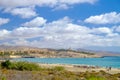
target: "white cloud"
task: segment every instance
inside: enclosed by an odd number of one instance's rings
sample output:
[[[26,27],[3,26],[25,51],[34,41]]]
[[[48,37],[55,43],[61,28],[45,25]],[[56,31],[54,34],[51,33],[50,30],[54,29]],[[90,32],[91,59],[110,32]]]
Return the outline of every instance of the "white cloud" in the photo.
[[[118,26],[113,27],[115,28],[115,31],[120,32],[120,25]]]
[[[37,16],[37,14],[34,9],[34,7],[25,7],[23,8],[8,8],[4,10],[4,12],[11,13],[13,15],[17,15],[23,18],[28,18]]]
[[[62,4],[53,9],[53,11],[56,10],[65,10],[70,8],[65,4]]]
[[[42,28],[36,28],[38,27],[32,28],[24,27],[20,27],[15,29],[10,33],[10,37],[13,38],[32,38],[37,37],[42,35],[44,31],[42,31]]]
[[[24,46],[22,45],[27,46],[31,46],[28,44],[32,44],[30,42],[22,38],[18,38],[20,39],[15,39],[11,42],[15,44],[13,45],[18,45],[21,46],[19,45]],[[10,43],[9,45],[11,45]]]
[[[68,9],[70,6],[71,5],[84,3],[95,4],[93,3],[97,2],[97,0],[57,0],[55,1],[59,3],[56,3],[56,5],[54,9],[55,10],[59,10]]]
[[[9,8],[13,7],[11,8],[20,7],[32,6],[36,5],[43,6],[47,5],[51,6],[52,5],[58,3],[57,2],[57,0],[46,0],[48,1],[44,0],[10,0],[12,1],[8,0],[0,0],[0,5],[5,8],[8,7],[6,8],[11,7]],[[50,5],[50,4],[51,4],[51,5]]]
[[[86,19],[85,18],[85,22],[89,23],[98,24],[115,24],[120,23],[120,13],[112,12],[103,14],[100,15],[92,16]]]
[[[92,31],[93,33],[98,34],[108,34],[112,33],[112,29],[111,29],[107,27],[101,27],[97,28],[94,28]]]
[[[29,27],[36,27],[43,26],[46,22],[47,20],[41,17],[37,17],[32,20],[23,24],[22,25],[22,26]]]
[[[10,20],[6,18],[0,18],[0,26],[9,22]]]
[[[3,29],[4,30],[0,30],[0,40],[5,39],[9,37],[10,31]]]
[[[54,5],[54,7],[58,5],[64,4],[71,5],[75,4],[88,3],[93,4],[98,0],[0,0],[0,3],[1,7],[7,8],[5,7],[9,8],[7,7],[21,7],[32,6],[30,5],[34,6],[32,5],[45,6],[49,6],[53,7]]]
[[[93,4],[98,0],[61,0],[58,2],[66,4],[73,4],[84,3],[88,3]]]
[[[46,6],[52,8],[54,10],[63,9],[67,9],[73,5],[76,4],[81,4],[86,3],[93,4],[99,0],[0,0],[0,8],[3,9],[4,12],[11,13],[13,15],[17,15],[22,17],[23,18],[28,18],[33,17],[37,15],[36,11],[33,9],[37,6],[42,7]]]
[[[7,37],[13,39],[12,41],[11,39],[12,44],[21,45],[27,45],[40,47],[55,48],[70,48],[68,47],[76,48],[92,46],[105,46],[103,47],[112,46],[120,46],[120,41],[119,43],[120,38],[120,34],[116,33],[115,30],[116,29],[106,27],[92,28],[90,28],[86,26],[82,26],[77,24],[73,24],[71,20],[67,17],[63,17],[65,18],[61,19],[48,23],[47,23],[41,27],[20,27],[15,29],[11,31],[7,31],[9,32],[9,35],[7,34],[3,34],[2,36],[2,38],[7,39],[3,37],[4,36],[8,35]],[[29,42],[29,39],[32,39],[32,41],[30,40]]]

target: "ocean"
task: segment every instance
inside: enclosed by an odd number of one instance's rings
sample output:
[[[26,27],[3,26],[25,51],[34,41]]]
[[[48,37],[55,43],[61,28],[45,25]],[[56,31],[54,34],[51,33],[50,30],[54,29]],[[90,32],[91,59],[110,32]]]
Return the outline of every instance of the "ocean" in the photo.
[[[41,63],[56,64],[65,64],[80,65],[92,65],[90,66],[95,65],[93,66],[107,67],[120,68],[120,57],[105,57],[101,58],[20,58],[14,59],[12,60],[19,61],[25,61],[32,62]]]

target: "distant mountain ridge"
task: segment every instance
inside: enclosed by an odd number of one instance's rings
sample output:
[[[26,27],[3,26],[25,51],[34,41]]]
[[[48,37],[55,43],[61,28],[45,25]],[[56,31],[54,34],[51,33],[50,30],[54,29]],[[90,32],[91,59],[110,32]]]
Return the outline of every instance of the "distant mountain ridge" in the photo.
[[[0,45],[0,50],[2,54],[6,54],[9,55],[7,54],[11,55],[9,54],[20,55],[24,55],[38,57],[80,57],[85,58],[90,57],[88,58],[93,57],[102,57],[93,53],[85,52],[82,51],[82,52],[74,50],[68,49],[56,49],[42,48],[33,47],[27,46],[14,46],[4,45]]]
[[[48,52],[53,54],[54,53],[59,53],[59,55],[63,55],[66,54],[65,57],[66,55],[71,56],[73,54],[77,56],[76,52],[77,53],[81,53],[86,54],[86,53],[91,54],[96,54],[100,56],[120,56],[120,54],[112,53],[113,52],[101,51],[95,51],[91,50],[81,49],[80,48],[75,50],[70,49],[72,50],[66,49],[56,49],[42,48],[27,46],[18,46],[4,45],[0,45],[0,50],[3,51],[1,50],[6,51],[25,51],[23,50],[27,51],[31,50],[38,51],[42,51],[47,53]]]
[[[95,53],[102,56],[120,56],[120,53],[118,52],[106,51],[94,50],[82,49],[80,48],[75,50],[79,51],[83,51],[88,52]]]
[[[28,46],[17,46],[5,45],[0,45],[0,50],[17,50],[30,49],[40,49],[40,48]]]

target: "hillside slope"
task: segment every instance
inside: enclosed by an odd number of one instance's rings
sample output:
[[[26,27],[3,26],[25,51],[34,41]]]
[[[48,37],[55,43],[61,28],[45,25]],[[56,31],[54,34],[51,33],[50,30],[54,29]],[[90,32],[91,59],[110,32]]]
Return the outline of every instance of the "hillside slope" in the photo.
[[[93,53],[80,51],[70,50],[60,49],[58,50],[54,49],[40,48],[25,46],[12,46],[0,45],[0,53],[6,55],[13,55],[26,56],[41,57],[80,57],[84,58],[91,57],[102,57],[98,55]]]

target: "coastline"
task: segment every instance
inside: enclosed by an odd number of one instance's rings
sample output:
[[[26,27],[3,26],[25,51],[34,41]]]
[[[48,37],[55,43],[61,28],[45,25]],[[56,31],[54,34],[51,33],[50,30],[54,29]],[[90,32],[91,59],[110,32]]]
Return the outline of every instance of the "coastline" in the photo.
[[[118,67],[118,68],[114,68],[110,66],[107,66],[107,67],[95,66],[94,64],[93,65],[87,65],[87,64],[62,64],[62,63],[42,63],[42,62],[41,63],[33,62],[32,63],[37,63],[38,65],[42,67],[45,67],[45,68],[52,68],[56,66],[61,66],[64,67],[67,71],[71,71],[71,72],[85,72],[88,71],[88,72],[92,72],[92,71],[99,72],[99,71],[104,71],[111,74],[116,74],[116,73],[120,73],[120,68]],[[14,62],[15,61],[14,58],[16,58],[16,57],[13,57],[9,60]],[[1,61],[5,61],[5,60],[0,60],[0,63]],[[21,57],[17,57],[17,58],[21,58]],[[41,57],[41,58],[44,58],[44,57]],[[28,59],[29,57],[27,57]],[[57,58],[58,58],[58,57]],[[60,58],[60,57],[59,57]],[[13,60],[12,59],[13,59]],[[110,69],[111,68],[111,69]]]
[[[90,72],[95,71],[95,72],[104,71],[107,73],[113,74],[120,73],[120,68],[111,68],[109,71],[108,68],[96,66],[83,65],[79,65],[65,64],[53,64],[41,63],[37,63],[39,66],[47,68],[52,68],[58,66],[64,67],[66,70],[73,72],[86,72],[86,71]]]
[[[32,62],[30,63],[35,63],[39,65],[40,67],[47,68],[52,68],[58,66],[66,68],[65,69],[65,70],[73,72],[88,72],[86,71],[91,72],[95,71],[96,72],[103,71],[110,74],[115,74],[120,73],[120,68],[112,68],[112,66],[110,70],[109,67],[105,68],[107,67],[103,67],[91,65],[75,64],[66,64],[52,63],[53,64],[47,63],[40,63]],[[0,62],[6,61],[4,60],[0,60]],[[14,60],[10,60],[13,61],[14,63]]]

